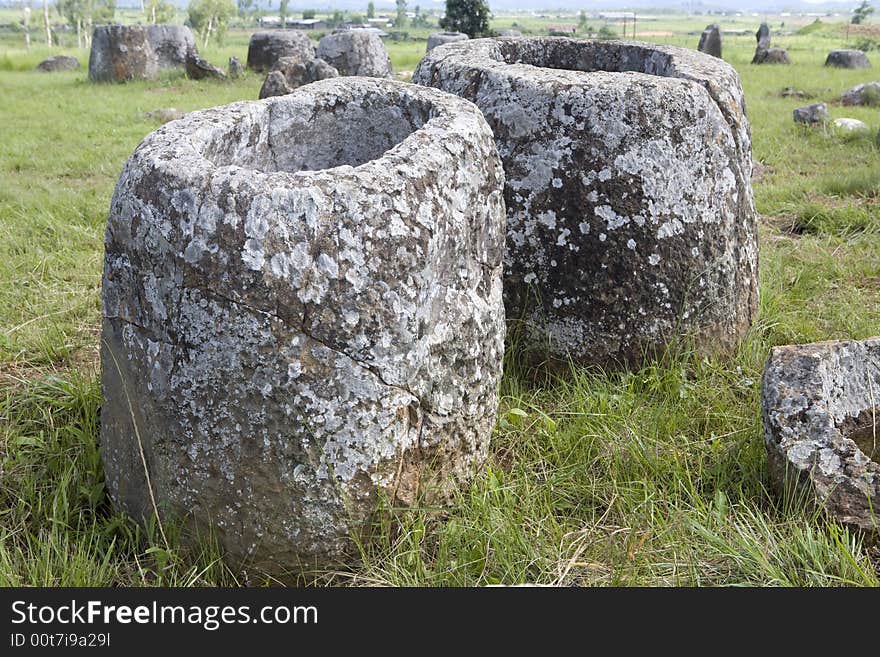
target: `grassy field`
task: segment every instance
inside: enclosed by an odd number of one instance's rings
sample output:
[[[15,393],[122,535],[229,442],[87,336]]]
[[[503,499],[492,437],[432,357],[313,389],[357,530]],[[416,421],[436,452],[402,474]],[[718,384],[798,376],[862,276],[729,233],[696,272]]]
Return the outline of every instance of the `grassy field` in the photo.
[[[761,216],[761,312],[753,330],[733,357],[720,361],[677,352],[628,374],[578,370],[538,387],[508,368],[490,465],[445,511],[397,510],[383,514],[360,564],[348,570],[317,573],[303,581],[319,584],[468,585],[507,583],[658,585],[878,585],[880,552],[839,526],[770,493],[759,416],[759,387],[763,362],[771,345],[880,335],[880,149],[877,142],[880,108],[847,108],[830,103],[831,116],[859,118],[873,127],[869,135],[847,136],[795,127],[790,110],[809,101],[779,96],[784,87],[795,87],[828,102],[852,85],[879,77],[875,72],[828,70],[821,65],[828,50],[847,42],[838,25],[776,38],[792,55],[792,67],[752,67],[753,36],[731,37],[725,41],[725,57],[741,72],[753,134],[756,202]],[[97,439],[100,398],[98,356],[103,229],[112,189],[123,164],[139,141],[159,124],[143,118],[146,111],[170,106],[188,110],[256,97],[262,78],[252,74],[234,82],[194,82],[180,77],[112,86],[89,84],[85,71],[48,75],[31,71],[49,51],[36,45],[28,54],[15,42],[0,43],[0,463],[0,585],[196,585],[264,583],[258,574],[241,575],[225,567],[215,547],[183,548],[171,530],[168,543],[111,511],[105,494]],[[658,30],[675,34],[645,39],[692,46],[701,20],[668,19]],[[423,41],[389,44],[396,72],[412,71],[424,51]],[[244,59],[247,33],[232,31],[223,47],[207,48],[205,56],[221,66],[232,53]],[[87,62],[87,51],[63,50]]]

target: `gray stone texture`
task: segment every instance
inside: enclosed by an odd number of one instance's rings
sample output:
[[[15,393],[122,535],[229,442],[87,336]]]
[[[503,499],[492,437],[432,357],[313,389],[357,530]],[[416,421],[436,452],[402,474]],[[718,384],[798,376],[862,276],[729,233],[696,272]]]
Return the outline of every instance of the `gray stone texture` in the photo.
[[[96,82],[123,82],[138,79],[151,79],[156,78],[159,66],[157,55],[150,42],[148,29],[142,26],[112,24],[94,26],[89,62],[89,79]]]
[[[304,60],[297,57],[283,57],[278,60],[273,68],[269,73],[260,91],[259,98],[261,99],[273,96],[284,95],[290,93],[297,88],[308,83],[340,76],[337,70],[321,59],[312,59]]]
[[[867,532],[876,539],[880,504],[880,431],[875,415],[880,409],[880,337],[861,341],[844,341],[777,347],[772,350],[766,365],[762,388],[762,408],[764,436],[773,483],[783,492],[803,495],[847,526]]]
[[[810,125],[823,124],[831,120],[825,103],[817,103],[798,108],[793,111],[793,120],[797,123],[802,123]]]
[[[841,103],[846,106],[859,105],[880,105],[880,81],[870,82],[857,85],[844,92],[841,97]]]
[[[185,69],[188,77],[195,80],[208,79],[226,79],[226,72],[215,66],[202,57],[196,52],[190,52],[186,60]]]
[[[858,50],[835,50],[830,52],[826,59],[825,66],[853,69],[870,68],[871,64],[865,52]]]
[[[469,36],[466,34],[458,32],[437,32],[430,35],[427,41],[426,51],[430,51],[437,46],[447,43],[468,40]]]
[[[298,57],[306,59],[315,58],[315,44],[303,31],[295,30],[272,30],[254,33],[250,38],[247,59],[247,68],[258,71],[269,71],[280,57]]]
[[[450,44],[427,54],[416,71],[413,81],[456,93],[476,102],[492,127],[505,168],[508,223],[504,294],[508,320],[522,320],[520,345],[542,357],[608,365],[639,363],[645,351],[664,347],[671,338],[692,333],[700,350],[713,351],[733,346],[748,328],[758,307],[756,221],[750,178],[752,170],[750,136],[739,79],[733,68],[721,60],[690,50],[639,43],[536,37],[532,39],[482,39]]]
[[[148,37],[157,57],[157,61],[159,69],[184,68],[186,64],[188,54],[197,52],[194,36],[189,27],[178,25],[157,24],[147,26]]]
[[[390,78],[392,74],[392,68],[390,59],[384,44],[378,35],[355,30],[350,30],[327,35],[320,40],[317,51],[318,58],[322,59],[336,69],[341,76],[362,76],[384,78]]]
[[[115,506],[140,519],[154,515],[146,472],[161,516],[186,516],[192,528],[213,524],[219,543],[233,561],[246,560],[250,571],[274,573],[344,558],[372,516],[379,495],[396,505],[442,502],[484,462],[495,420],[504,336],[501,278],[504,238],[503,172],[490,129],[476,106],[442,92],[385,80],[347,78],[320,81],[286,96],[197,111],[148,135],[128,161],[117,183],[108,218],[102,294],[103,306],[101,443],[108,490]]]
[[[72,71],[77,69],[81,66],[79,62],[75,57],[63,55],[56,55],[43,60],[35,69],[40,72],[55,72]]]
[[[722,41],[721,32],[719,26],[715,24],[709,24],[701,34],[698,46],[698,51],[705,53],[718,58],[722,58]]]

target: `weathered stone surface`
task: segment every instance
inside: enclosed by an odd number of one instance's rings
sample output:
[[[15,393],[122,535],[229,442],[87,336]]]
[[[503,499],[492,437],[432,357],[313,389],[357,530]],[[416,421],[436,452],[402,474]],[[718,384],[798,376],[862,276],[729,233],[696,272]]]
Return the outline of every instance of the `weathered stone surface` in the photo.
[[[382,495],[394,504],[441,501],[484,460],[495,419],[504,334],[501,276],[504,241],[503,173],[490,129],[475,106],[438,91],[381,79],[322,80],[283,97],[197,111],[148,135],[125,166],[115,190],[106,231],[103,300],[101,443],[108,490],[116,506],[139,518],[153,515],[146,473],[161,514],[187,514],[192,526],[214,522],[219,542],[233,559],[248,559],[251,568],[274,573],[296,564],[331,561],[348,551]]]
[[[239,78],[244,72],[244,67],[239,59],[233,56],[230,56],[228,62],[228,74],[230,78],[235,79]]]
[[[701,34],[698,46],[698,50],[718,58],[722,58],[722,40],[720,28],[717,24],[709,24]]]
[[[759,49],[766,50],[770,48],[771,39],[769,26],[765,23],[762,23],[756,33],[757,48]]]
[[[430,35],[427,41],[426,51],[430,51],[434,48],[440,45],[469,39],[469,35],[458,32],[437,32]]]
[[[786,50],[779,48],[762,49],[758,48],[756,51],[751,64],[773,64],[790,65],[791,63],[790,59]]]
[[[838,118],[833,121],[833,126],[840,131],[845,132],[856,132],[869,130],[869,126],[862,121],[851,118]]]
[[[695,333],[698,346],[707,351],[732,346],[749,326],[757,306],[756,216],[752,198],[750,134],[738,75],[726,62],[691,50],[637,43],[537,37],[533,39],[483,39],[451,44],[425,55],[414,76],[415,82],[440,88],[476,101],[493,129],[505,169],[508,229],[505,265],[505,301],[508,320],[522,320],[520,344],[555,358],[610,365],[640,361],[644,352],[684,333]]]
[[[150,42],[147,28],[143,26],[114,24],[94,26],[89,62],[89,79],[98,82],[123,82],[138,79],[154,79],[158,71],[158,59],[155,51]]]
[[[880,504],[880,426],[875,416],[880,410],[880,337],[861,341],[843,341],[779,347],[772,350],[767,362],[762,384],[762,406],[764,437],[772,479],[782,491],[804,494],[845,525],[877,535]]]
[[[297,30],[274,30],[254,33],[250,39],[247,58],[247,68],[258,71],[269,71],[280,57],[299,57],[305,59],[311,59],[315,57],[315,45],[304,32]]]
[[[375,34],[352,30],[327,35],[320,40],[317,51],[317,56],[325,61],[337,70],[340,76],[363,76],[385,78],[390,78],[392,74],[392,68],[390,59],[384,44],[379,36]]]
[[[339,76],[337,70],[321,59],[303,60],[297,57],[280,58],[268,75],[262,87],[259,95],[259,99],[287,94],[299,87],[309,83]]]
[[[802,123],[811,125],[820,124],[824,124],[830,120],[830,116],[828,113],[826,103],[818,103],[798,108],[793,111],[793,120],[797,123]]]
[[[167,108],[162,108],[150,111],[144,115],[148,119],[158,121],[164,124],[165,123],[182,118],[186,115],[186,112],[172,107]]]
[[[190,52],[186,60],[186,72],[188,77],[195,80],[199,80],[208,78],[217,79],[226,79],[226,73],[203,58],[196,52]]]
[[[858,50],[835,50],[830,52],[826,59],[825,66],[829,66],[853,69],[870,68],[871,64],[865,52]]]
[[[848,106],[857,105],[880,105],[880,81],[860,84],[853,87],[842,94],[841,99],[841,103]]]
[[[159,24],[147,26],[148,37],[157,57],[157,61],[159,69],[184,68],[186,64],[188,54],[197,52],[194,36],[189,27],[178,25]]]
[[[37,71],[44,72],[59,72],[76,70],[80,67],[80,63],[75,57],[63,55],[56,55],[43,60],[36,68]]]

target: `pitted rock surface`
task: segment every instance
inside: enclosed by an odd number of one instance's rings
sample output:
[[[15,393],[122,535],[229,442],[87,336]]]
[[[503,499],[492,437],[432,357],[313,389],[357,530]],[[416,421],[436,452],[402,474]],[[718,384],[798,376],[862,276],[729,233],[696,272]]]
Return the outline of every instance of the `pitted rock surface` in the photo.
[[[711,55],[718,58],[722,58],[722,40],[720,28],[717,24],[709,24],[702,33],[698,45],[698,51]]]
[[[776,48],[763,49],[759,48],[756,51],[751,64],[775,64],[790,65],[791,62],[786,49]]]
[[[877,512],[880,507],[880,403],[880,337],[861,341],[841,341],[779,347],[773,349],[766,364],[762,387],[762,405],[764,436],[772,479],[782,492],[804,494],[842,523],[876,536],[880,525]]]
[[[390,78],[392,74],[392,68],[390,59],[384,44],[378,35],[355,30],[329,34],[320,40],[317,50],[317,57],[325,61],[337,70],[340,76],[362,76],[384,78]]]
[[[158,58],[149,38],[149,30],[144,26],[112,24],[94,26],[89,62],[89,79],[98,82],[123,82],[138,79],[154,79],[158,72]]]
[[[116,506],[139,518],[153,515],[146,475],[148,471],[160,514],[185,515],[198,527],[213,521],[221,545],[233,559],[247,559],[254,569],[275,573],[300,564],[331,562],[347,553],[375,507],[378,493],[396,505],[443,500],[484,461],[494,425],[505,335],[501,283],[504,242],[503,173],[491,132],[475,105],[438,91],[385,80],[348,78],[319,81],[289,95],[195,112],[148,135],[127,163],[116,186],[107,226],[103,297],[101,441],[108,489]]]
[[[198,53],[193,33],[188,26],[159,24],[147,26],[149,40],[156,54],[159,69],[182,68],[186,66],[187,57],[189,53]]]
[[[326,62],[320,59],[314,59],[304,60],[297,57],[282,57],[276,63],[268,75],[260,91],[259,98],[261,99],[273,96],[284,95],[290,93],[297,88],[308,83],[340,76],[338,71]]]
[[[835,50],[830,52],[826,59],[825,66],[829,66],[852,69],[870,68],[871,64],[865,52],[858,50]]]
[[[456,93],[476,102],[492,127],[505,169],[508,220],[504,294],[508,320],[522,320],[522,345],[555,358],[610,365],[640,362],[646,349],[661,347],[681,333],[695,334],[698,347],[707,351],[733,346],[748,328],[758,306],[756,220],[751,185],[751,147],[740,82],[734,69],[721,60],[690,50],[637,43],[539,38],[535,39],[480,39],[446,45],[424,56],[413,80]]]
[[[468,40],[469,36],[466,34],[458,32],[438,32],[430,35],[427,42],[426,51],[430,51],[437,46],[447,43]]]
[[[257,32],[252,35],[249,42],[247,61],[247,68],[258,71],[269,71],[281,57],[298,57],[304,59],[313,59],[315,55],[315,44],[303,31],[295,30],[273,30]]]

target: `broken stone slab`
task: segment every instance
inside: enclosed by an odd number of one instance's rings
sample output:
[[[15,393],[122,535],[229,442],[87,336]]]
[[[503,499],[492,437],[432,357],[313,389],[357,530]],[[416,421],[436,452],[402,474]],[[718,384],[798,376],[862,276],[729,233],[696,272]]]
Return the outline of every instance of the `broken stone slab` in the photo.
[[[37,65],[36,70],[42,72],[57,72],[72,71],[78,69],[80,65],[79,61],[75,57],[63,55],[55,55],[44,60]]]
[[[875,82],[870,82],[857,85],[844,92],[841,97],[841,103],[846,106],[863,105],[880,105],[880,81]]]
[[[793,118],[794,122],[812,125],[822,124],[826,123],[831,119],[825,103],[817,103],[798,108],[793,111]]]
[[[220,545],[233,562],[247,561],[249,569],[273,574],[347,558],[381,498],[392,504],[442,503],[484,463],[495,421],[503,354],[504,320],[501,281],[504,235],[503,173],[491,131],[475,105],[439,91],[381,79],[337,78],[316,82],[289,95],[194,112],[149,134],[126,164],[115,189],[107,225],[102,290],[103,309],[101,446],[108,490],[115,507],[139,519],[185,517],[190,529],[212,525]]]
[[[295,30],[273,30],[254,33],[250,38],[247,59],[247,67],[256,71],[269,71],[280,57],[299,57],[305,59],[311,59],[315,57],[315,44],[303,31]]]
[[[492,126],[505,169],[508,219],[504,293],[507,315],[520,335],[518,344],[542,358],[613,366],[641,363],[646,353],[661,348],[683,335],[693,336],[700,351],[709,352],[733,347],[748,328],[757,309],[757,225],[751,185],[751,141],[740,82],[735,70],[722,60],[691,50],[640,43],[577,40],[561,38],[484,39],[459,42],[425,54],[413,81],[458,94],[477,103]]]
[[[141,25],[96,25],[93,32],[89,63],[89,79],[96,82],[124,82],[139,79],[156,79],[159,66],[157,55],[150,41],[148,28]]]
[[[701,34],[697,50],[718,58],[722,58],[722,41],[720,27],[716,24],[709,24]]]
[[[197,52],[194,36],[190,28],[182,25],[157,24],[147,26],[149,40],[156,54],[158,67],[162,69],[185,68],[188,54]]]
[[[427,41],[426,51],[430,51],[437,46],[447,43],[451,43],[470,39],[468,35],[460,32],[437,32],[430,35]]]
[[[498,31],[498,36],[503,37],[522,37],[523,35],[521,31],[517,29],[503,29]]]
[[[804,496],[846,526],[876,535],[880,505],[880,425],[876,416],[880,409],[880,337],[861,341],[840,341],[778,347],[772,350],[765,367],[762,388],[762,410],[764,438],[772,480],[780,491]]]
[[[327,35],[320,40],[317,50],[317,57],[323,60],[336,69],[341,76],[363,76],[383,78],[390,78],[392,74],[392,65],[387,51],[384,44],[378,35],[356,30],[350,30]]]
[[[779,48],[772,48],[766,49],[758,48],[756,51],[751,64],[769,64],[790,65],[791,61],[786,50]]]
[[[865,52],[858,50],[834,50],[829,53],[825,62],[825,66],[853,69],[870,68],[871,64]]]
[[[320,59],[312,59],[306,60],[296,57],[283,57],[278,60],[262,85],[259,95],[259,99],[287,94],[299,87],[316,81],[340,76],[338,71],[326,62]]]
[[[226,79],[226,73],[221,69],[212,64],[195,52],[192,52],[187,56],[185,69],[188,77],[193,80],[212,79]]]

